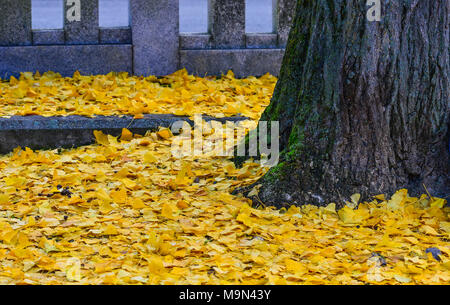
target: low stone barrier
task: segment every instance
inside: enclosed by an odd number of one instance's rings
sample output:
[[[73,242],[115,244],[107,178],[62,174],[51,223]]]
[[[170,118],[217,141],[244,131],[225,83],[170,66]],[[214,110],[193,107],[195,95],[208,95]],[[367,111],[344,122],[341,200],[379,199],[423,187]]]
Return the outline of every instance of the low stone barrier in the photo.
[[[127,128],[134,133],[143,135],[148,130],[154,131],[162,127],[170,128],[172,124],[178,121],[186,121],[193,127],[194,121],[185,116],[177,116],[169,114],[147,114],[141,119],[135,119],[131,116],[107,116],[85,117],[76,115],[63,117],[46,117],[34,115],[30,116],[13,116],[9,118],[0,118],[0,154],[10,153],[16,147],[28,147],[32,149],[45,149],[68,148],[91,144],[95,142],[95,138],[93,134],[93,130],[101,130],[102,132],[116,136],[120,135],[123,128]],[[216,120],[223,123],[227,121],[237,122],[249,119],[245,117],[240,117],[216,118],[208,116],[201,117],[206,121]]]
[[[245,28],[245,0],[208,0],[208,29],[206,33],[180,33],[179,24],[179,0],[129,0],[129,26],[105,28],[99,26],[99,0],[64,1],[64,25],[62,29],[48,29],[44,30],[32,29],[31,0],[0,0],[0,78],[7,79],[12,75],[18,77],[20,72],[53,71],[58,72],[63,76],[71,76],[77,70],[84,74],[102,74],[112,72],[126,72],[141,76],[155,75],[160,76],[170,74],[179,69],[186,68],[190,74],[205,75],[221,75],[232,69],[236,77],[259,76],[269,72],[277,77],[280,68],[297,0],[273,0],[273,30],[269,33],[246,33]],[[80,6],[79,19],[70,18],[69,12],[74,8],[75,3]]]

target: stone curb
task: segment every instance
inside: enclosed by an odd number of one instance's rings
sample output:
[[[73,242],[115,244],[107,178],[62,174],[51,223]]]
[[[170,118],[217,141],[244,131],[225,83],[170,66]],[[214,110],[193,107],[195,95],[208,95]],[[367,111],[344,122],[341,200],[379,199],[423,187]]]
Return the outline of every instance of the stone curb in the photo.
[[[192,127],[194,122],[186,116],[177,116],[169,114],[147,114],[141,119],[135,119],[131,116],[106,116],[86,117],[75,115],[63,117],[46,117],[34,115],[30,116],[13,116],[9,118],[0,118],[0,154],[9,153],[15,148],[19,146],[23,148],[28,147],[34,150],[39,149],[69,148],[92,144],[96,141],[93,133],[94,130],[100,130],[105,133],[117,136],[121,134],[122,128],[128,128],[131,132],[143,135],[148,130],[154,131],[161,127],[171,128],[172,124],[178,121],[187,121]],[[216,118],[208,116],[203,116],[202,119],[206,121],[218,121],[223,123],[227,121],[236,122],[249,119],[241,116],[222,118]]]

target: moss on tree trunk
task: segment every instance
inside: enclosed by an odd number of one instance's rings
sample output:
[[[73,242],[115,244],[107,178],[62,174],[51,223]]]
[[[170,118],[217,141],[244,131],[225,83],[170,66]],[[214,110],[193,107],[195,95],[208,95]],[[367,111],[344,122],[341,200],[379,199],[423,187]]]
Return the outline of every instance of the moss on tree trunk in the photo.
[[[368,22],[366,0],[300,0],[297,5],[294,23],[290,33],[279,79],[270,105],[260,120],[280,122],[280,147],[282,151],[280,163],[269,171],[257,184],[262,184],[259,196],[264,203],[279,207],[294,204],[299,205],[309,203],[321,205],[333,202],[340,204],[352,194],[358,192],[365,198],[380,193],[391,193],[400,188],[408,188],[412,194],[423,193],[423,183],[434,196],[448,196],[450,187],[449,178],[449,77],[450,73],[449,52],[449,24],[450,2],[446,0],[382,0],[382,21]]]

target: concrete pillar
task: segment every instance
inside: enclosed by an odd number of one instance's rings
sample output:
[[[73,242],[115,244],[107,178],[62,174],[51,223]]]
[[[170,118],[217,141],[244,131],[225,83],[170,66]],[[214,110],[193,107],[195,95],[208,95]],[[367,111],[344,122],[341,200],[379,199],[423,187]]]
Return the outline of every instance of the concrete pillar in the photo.
[[[150,75],[166,75],[174,72],[178,69],[179,59],[179,0],[131,0],[130,5],[133,50],[134,70],[134,74],[147,76]]]
[[[212,36],[213,47],[218,48],[230,49],[231,48],[245,48],[245,0],[208,0],[208,22],[209,30]]]
[[[97,44],[99,41],[99,25],[98,0],[63,0],[64,4],[64,21],[65,39],[67,44]]]
[[[274,16],[273,20],[274,22],[274,32],[278,33],[278,45],[283,48],[285,47],[288,39],[289,32],[291,28],[296,8],[297,0],[273,0]]]
[[[32,41],[31,22],[31,0],[0,0],[0,45],[4,46],[17,45],[15,46],[31,45]]]

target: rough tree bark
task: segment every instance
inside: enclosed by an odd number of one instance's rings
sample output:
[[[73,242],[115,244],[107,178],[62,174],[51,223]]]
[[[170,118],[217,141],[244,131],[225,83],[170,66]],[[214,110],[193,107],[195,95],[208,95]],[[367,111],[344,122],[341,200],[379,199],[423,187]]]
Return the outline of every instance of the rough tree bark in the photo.
[[[397,189],[406,188],[413,194],[424,193],[423,183],[433,196],[448,196],[450,192],[449,175],[449,90],[450,63],[449,58],[449,24],[450,4],[449,0],[382,0],[381,22],[369,22],[366,17],[366,0],[299,0],[279,78],[271,103],[262,116],[263,121],[280,121],[280,147],[282,151],[280,163],[269,171],[257,184],[262,184],[258,195],[264,203],[277,206],[311,204],[322,205],[332,202],[342,204],[352,193],[361,193],[363,198],[382,193],[392,194]]]

